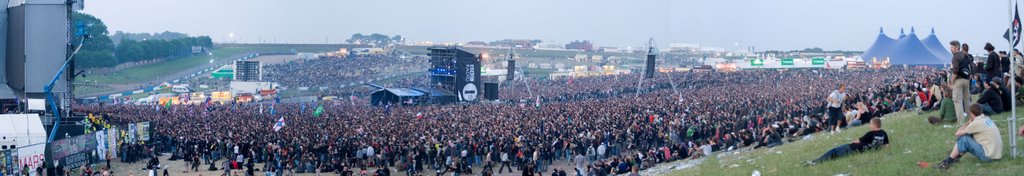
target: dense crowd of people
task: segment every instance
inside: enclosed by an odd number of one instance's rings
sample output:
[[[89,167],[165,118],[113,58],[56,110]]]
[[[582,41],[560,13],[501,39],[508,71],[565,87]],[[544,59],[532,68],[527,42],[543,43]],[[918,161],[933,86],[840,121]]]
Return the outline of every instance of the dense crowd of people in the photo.
[[[667,73],[648,80],[636,95],[636,74],[525,82],[546,100],[538,106],[523,106],[515,102],[425,106],[398,106],[376,107],[342,101],[307,103],[261,103],[213,105],[209,104],[166,107],[150,105],[92,105],[75,107],[77,112],[102,114],[113,124],[150,121],[155,129],[153,149],[174,154],[173,158],[189,161],[192,170],[198,170],[198,163],[209,164],[208,169],[229,167],[253,172],[254,163],[266,163],[261,171],[278,175],[293,172],[335,172],[343,174],[357,174],[378,168],[393,167],[409,175],[431,175],[435,173],[470,173],[475,168],[484,174],[511,172],[511,168],[526,174],[544,172],[589,175],[624,174],[662,162],[705,156],[713,152],[775,146],[811,133],[829,130],[828,126],[845,126],[854,121],[864,122],[887,113],[921,107],[927,103],[915,101],[920,90],[936,83],[944,74],[933,68],[890,69],[855,71],[831,70],[747,70],[736,72],[701,72]],[[840,85],[846,86],[845,112],[859,118],[832,122],[826,119],[826,103],[823,99]],[[278,131],[271,127],[283,117],[285,126]],[[571,162],[570,166],[552,165],[555,161]],[[319,116],[313,114],[321,105],[324,110]],[[390,169],[376,169],[377,172],[390,172]],[[502,89],[520,89],[513,85]],[[291,81],[306,80],[298,76]],[[511,98],[521,95],[505,94]]]
[[[304,87],[311,91],[318,91],[333,95],[343,94],[341,85],[348,86],[353,83],[358,85],[362,82],[368,82],[372,79],[379,79],[389,75],[397,76],[412,73],[420,73],[426,70],[426,60],[420,56],[404,57],[392,54],[374,55],[343,57],[330,57],[297,61],[282,64],[268,65],[264,66],[264,81],[275,82],[289,89],[297,89]]]

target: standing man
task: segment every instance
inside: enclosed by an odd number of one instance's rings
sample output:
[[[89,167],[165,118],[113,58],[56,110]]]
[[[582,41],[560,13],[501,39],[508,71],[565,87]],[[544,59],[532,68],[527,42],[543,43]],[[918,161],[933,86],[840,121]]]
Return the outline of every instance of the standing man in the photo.
[[[982,74],[982,81],[987,82],[994,78],[998,79],[1002,77],[1002,70],[1001,61],[998,53],[993,50],[995,49],[993,45],[987,42],[984,48],[988,52],[988,56],[983,66],[984,74]]]
[[[829,130],[832,130],[834,132],[838,132],[841,126],[840,123],[841,121],[845,120],[843,115],[842,108],[842,103],[845,98],[845,89],[846,89],[844,84],[840,84],[838,90],[833,90],[827,98],[829,118],[829,126],[830,124]]]
[[[966,105],[970,105],[971,99],[969,89],[971,70],[970,68],[973,61],[968,58],[965,53],[961,52],[960,49],[961,45],[959,41],[955,40],[950,42],[950,50],[953,55],[951,66],[951,73],[952,71],[950,82],[952,90],[952,96],[958,124],[963,124],[963,121],[965,114]]]

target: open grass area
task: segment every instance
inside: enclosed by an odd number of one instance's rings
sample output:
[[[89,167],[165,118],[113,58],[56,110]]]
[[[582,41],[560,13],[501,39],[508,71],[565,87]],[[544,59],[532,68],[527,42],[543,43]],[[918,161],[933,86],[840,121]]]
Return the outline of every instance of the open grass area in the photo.
[[[83,85],[74,85],[75,93],[82,94],[90,94],[94,93],[105,92],[113,90],[112,88],[107,87],[103,86]]]
[[[143,82],[147,82],[162,76],[168,76],[175,73],[193,68],[205,64],[210,65],[209,61],[212,57],[217,62],[234,59],[229,57],[233,55],[256,51],[258,48],[218,48],[211,51],[214,55],[201,55],[174,59],[158,63],[124,69],[113,73],[101,75],[89,75],[86,77],[78,79],[77,81],[104,84],[126,84]]]
[[[848,143],[864,134],[869,129],[866,125],[849,129],[834,135],[823,133],[814,134],[813,139],[793,142],[771,149],[760,149],[733,154],[728,154],[710,158],[693,168],[671,172],[667,175],[751,175],[756,169],[763,175],[836,175],[840,174],[861,175],[1021,175],[1024,171],[1024,157],[1012,159],[1009,138],[1016,137],[1015,133],[1007,134],[1007,119],[1011,113],[998,114],[991,117],[998,125],[1004,139],[1003,159],[989,163],[981,163],[976,157],[969,155],[962,157],[960,162],[955,164],[948,170],[939,170],[932,167],[947,157],[955,141],[954,133],[957,126],[946,127],[929,125],[925,119],[930,116],[937,116],[937,112],[918,114],[914,112],[901,112],[885,116],[881,127],[890,135],[890,146],[884,149],[849,155],[840,159],[828,161],[812,166],[804,166],[805,161],[814,159],[832,148],[844,143]],[[924,168],[918,167],[918,162],[928,162],[931,166]],[[1018,109],[1018,116],[1023,116],[1024,111]]]
[[[326,51],[330,49],[312,48],[285,48],[263,47],[225,47],[221,48],[216,48],[212,50],[213,55],[202,55],[173,59],[158,63],[124,69],[113,73],[100,75],[89,75],[83,78],[80,78],[76,81],[101,84],[120,84],[147,83],[161,78],[166,79],[176,78],[182,75],[174,75],[177,73],[204,66],[214,66],[208,62],[213,58],[214,63],[222,64],[221,62],[237,59],[234,55],[258,52],[290,52],[294,51],[301,52]]]

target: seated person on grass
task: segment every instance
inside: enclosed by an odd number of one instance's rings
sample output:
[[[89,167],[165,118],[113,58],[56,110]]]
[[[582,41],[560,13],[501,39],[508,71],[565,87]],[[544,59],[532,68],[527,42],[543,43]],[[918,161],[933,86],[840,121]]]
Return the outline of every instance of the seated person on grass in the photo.
[[[957,141],[948,157],[935,167],[942,169],[948,169],[954,163],[958,162],[960,157],[964,154],[969,153],[973,155],[983,162],[989,162],[993,160],[1001,159],[1003,145],[1001,139],[1001,135],[998,128],[991,119],[983,114],[981,105],[974,104],[969,107],[969,118],[968,122],[956,131]]]
[[[948,85],[943,85],[941,88],[941,94],[944,98],[940,101],[938,109],[939,109],[939,117],[930,117],[929,120],[930,124],[948,123],[956,122],[956,115],[954,107],[954,104],[952,100],[952,88]]]
[[[886,133],[881,127],[881,122],[879,118],[872,118],[870,121],[870,126],[871,130],[858,139],[849,144],[844,144],[830,150],[817,159],[813,160],[807,161],[807,165],[812,165],[820,163],[827,160],[834,159],[853,153],[854,151],[859,152],[881,148],[883,146],[888,146],[889,142],[889,138]]]

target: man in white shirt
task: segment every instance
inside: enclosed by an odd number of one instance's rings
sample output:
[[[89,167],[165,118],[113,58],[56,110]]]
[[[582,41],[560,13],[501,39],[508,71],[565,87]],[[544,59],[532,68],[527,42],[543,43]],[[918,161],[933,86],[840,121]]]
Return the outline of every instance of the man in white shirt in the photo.
[[[711,145],[708,143],[703,144],[705,145],[700,146],[700,148],[705,156],[709,156],[713,153]]]
[[[588,163],[586,163],[583,155],[579,154],[577,154],[575,158],[576,166],[576,168],[575,168],[578,175],[587,175],[586,164]]]
[[[504,151],[502,151],[500,155],[501,164],[499,167],[499,174],[501,174],[503,170],[503,168],[505,168],[506,168],[506,166],[511,174],[512,170],[510,166],[510,163],[508,153]]]
[[[837,132],[840,130],[842,121],[845,121],[842,110],[842,104],[845,99],[845,85],[840,84],[838,90],[832,91],[826,100],[828,105],[828,120],[829,130],[834,130],[832,131]]]

